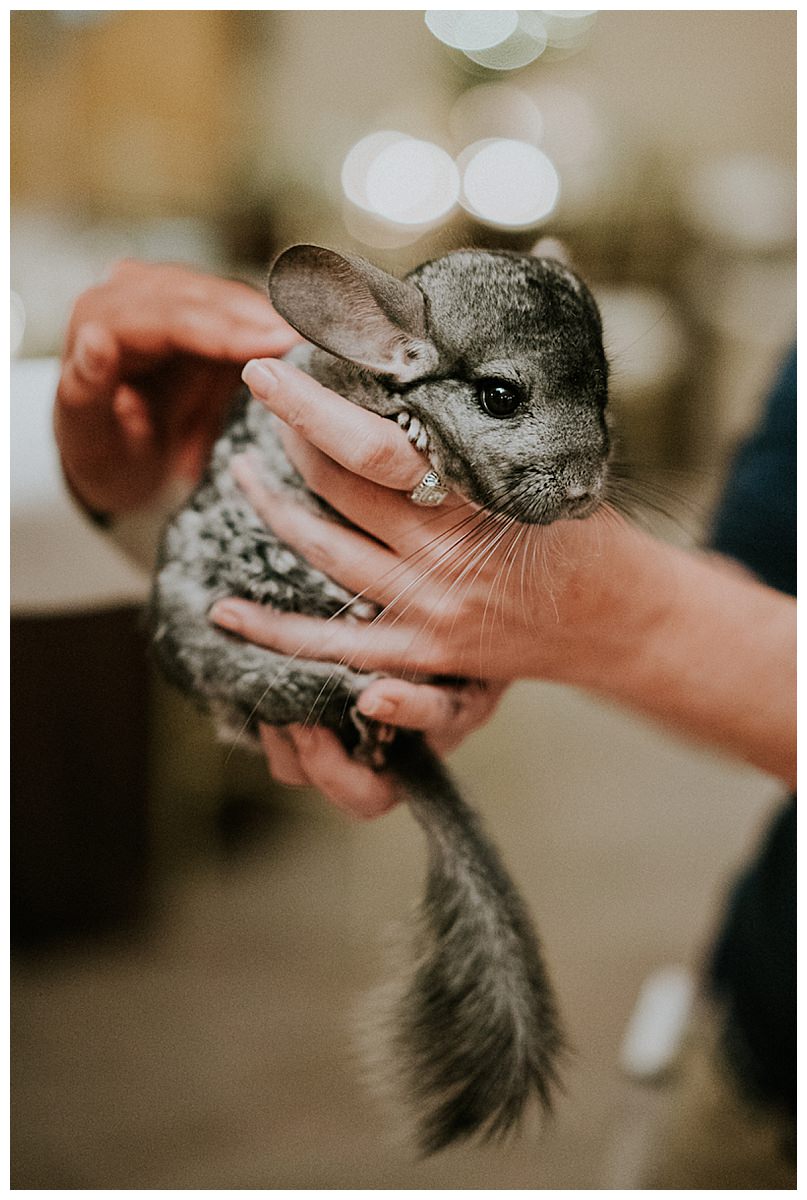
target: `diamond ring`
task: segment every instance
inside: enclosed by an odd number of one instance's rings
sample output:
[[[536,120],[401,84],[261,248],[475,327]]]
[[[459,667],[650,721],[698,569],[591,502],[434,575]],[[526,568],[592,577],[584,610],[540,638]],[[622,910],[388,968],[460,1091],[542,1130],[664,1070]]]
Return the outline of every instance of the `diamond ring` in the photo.
[[[443,484],[436,470],[430,469],[412,491],[409,498],[416,504],[423,506],[438,506],[444,501],[450,492]]]

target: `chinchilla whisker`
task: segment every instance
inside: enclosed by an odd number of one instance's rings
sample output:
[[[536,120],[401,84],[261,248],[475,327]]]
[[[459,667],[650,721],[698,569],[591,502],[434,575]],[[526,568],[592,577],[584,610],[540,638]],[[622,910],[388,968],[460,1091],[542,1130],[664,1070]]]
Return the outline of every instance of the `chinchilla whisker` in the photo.
[[[413,580],[408,583],[369,623],[369,626],[382,621],[387,628],[393,627],[408,613],[416,597],[411,597],[402,608],[400,604],[407,592],[412,591],[421,585],[430,577],[438,578],[456,570],[458,566],[471,559],[476,554],[479,543],[488,537],[490,525],[499,519],[495,515],[483,511],[479,515],[479,523],[445,548],[438,559],[433,562]],[[356,670],[362,671],[367,661],[363,659],[358,662]],[[388,616],[397,605],[397,610],[393,616]],[[420,632],[424,632],[428,625],[428,620]],[[346,660],[342,659],[337,665],[342,666]],[[444,596],[449,595],[453,583]]]
[[[496,632],[497,618],[503,618],[502,599],[517,560],[525,529],[523,525],[516,523],[507,530],[507,539],[503,550],[501,562],[491,582],[483,613],[480,634],[480,653],[487,625],[488,631],[487,653],[489,659],[492,653],[493,639]],[[502,633],[506,637],[508,632],[502,623]],[[492,607],[490,623],[488,625],[488,614]]]
[[[506,557],[506,570],[503,579],[499,576],[498,585],[498,595],[494,609],[494,623],[498,615],[504,620],[503,605],[501,599],[507,592],[517,563],[523,569],[524,553],[525,547],[529,537],[528,527],[518,523],[512,533],[511,548]],[[502,634],[506,637],[508,633],[506,626],[502,623]],[[521,577],[523,583],[523,573]]]
[[[442,552],[439,558],[403,587],[368,624],[368,628],[383,619],[386,627],[392,627],[405,616],[414,601],[413,597],[389,619],[388,615],[400,602],[407,593],[415,589],[431,576],[436,576],[447,563],[449,570],[455,561],[457,549],[461,547],[460,553],[473,553],[475,540],[482,536],[492,514],[476,512],[475,516],[479,517],[479,522],[455,541],[451,542]],[[334,686],[338,686],[337,668],[346,665],[346,655],[333,664],[334,669],[318,695],[306,719],[306,724],[322,697],[325,688],[332,682]],[[366,659],[360,659],[354,668],[361,673],[366,663]],[[433,539],[434,542],[443,539]]]
[[[465,581],[465,586],[462,596],[466,594],[484,567],[490,556],[494,551],[504,532],[501,523],[494,529],[483,545],[475,547],[475,553],[466,562],[462,570],[454,579],[442,598],[448,600],[455,588],[459,588]],[[455,613],[449,628],[449,638],[453,633],[462,603],[455,605]],[[432,621],[436,619],[437,614],[433,613],[427,620],[422,631],[427,629]]]
[[[481,619],[479,652],[480,658],[480,674],[483,674],[483,645],[488,614],[491,602],[495,597],[497,583],[500,579],[508,554],[512,547],[512,541],[506,543],[504,550],[504,560],[499,566],[489,586]],[[515,518],[511,518],[501,529],[498,537],[485,556],[469,585],[472,586],[493,555],[501,549],[501,545],[505,540],[515,524]],[[488,642],[488,652],[491,648],[495,622],[495,605],[494,607],[494,619],[490,627]]]
[[[670,300],[655,320],[646,328],[628,345],[617,349],[609,348],[609,360],[613,374],[621,374],[620,360],[625,356],[660,324],[664,321],[673,307],[673,301]]]
[[[465,544],[459,554],[454,554],[457,545],[450,546],[443,554],[440,561],[433,564],[429,571],[423,573],[419,582],[431,575],[456,573],[459,567],[463,567],[443,594],[443,600],[447,600],[456,586],[460,583],[489,543],[498,536],[498,531],[495,527],[500,518],[494,514],[486,513],[479,526],[463,538]],[[414,601],[413,597],[390,618],[386,617],[393,605],[403,598],[399,594],[374,620],[379,621],[383,620],[386,627],[393,627],[405,616]],[[436,615],[433,612],[413,635],[412,642],[418,637],[422,637],[428,630]],[[366,664],[364,660],[359,662],[358,669],[362,670]]]
[[[560,620],[553,580],[553,573],[551,564],[549,560],[555,549],[552,544],[552,536],[554,532],[554,528],[550,526],[550,530],[541,530],[541,535],[534,543],[539,552],[537,557],[539,561],[533,558],[533,577],[538,587],[543,588],[548,595],[553,608],[556,622]]]
[[[505,622],[504,596],[505,598],[517,563],[523,563],[524,545],[527,534],[525,526],[517,524],[512,534],[501,569],[494,581],[495,592],[489,646],[489,655],[492,648],[492,638],[495,631],[498,618],[501,628],[501,632],[504,639],[509,635]]]
[[[463,592],[463,596],[467,594],[477,581],[492,557],[499,549],[513,523],[512,519],[500,525],[495,536],[471,566],[471,570]],[[480,629],[480,675],[482,671],[481,664],[482,658],[482,644],[484,637],[486,617],[492,594],[492,588],[498,573],[498,571],[488,588]],[[451,630],[452,634],[461,606],[460,602],[456,607],[455,616],[452,621]]]
[[[656,475],[652,476],[638,472],[627,462],[617,460],[610,467],[605,499],[619,510],[642,526],[648,526],[648,513],[653,513],[674,525],[689,538],[697,538],[702,530],[706,519],[707,506],[684,493],[680,487],[672,487]],[[692,478],[691,473],[681,472],[682,477]]]
[[[520,595],[521,605],[525,621],[534,634],[538,636],[539,631],[535,613],[535,605],[528,602],[527,594],[528,580],[528,567],[531,559],[534,563],[534,557],[537,551],[536,538],[532,533],[525,528],[520,561]]]
[[[502,519],[492,513],[480,536],[469,546],[468,551],[463,557],[450,560],[443,574],[453,576],[449,585],[442,594],[441,600],[444,602],[450,599],[455,588],[460,587],[467,575],[483,565],[487,550],[496,544],[500,536]],[[423,628],[427,628],[431,620],[438,615],[433,613]],[[453,621],[450,631],[453,632]]]
[[[385,606],[373,621],[381,621],[399,603],[407,593],[418,588],[430,577],[441,578],[449,573],[474,550],[480,539],[485,536],[495,517],[488,513],[483,513],[475,526],[467,531],[459,538],[445,546],[438,557],[404,587]],[[396,621],[408,611],[409,604],[396,615]]]

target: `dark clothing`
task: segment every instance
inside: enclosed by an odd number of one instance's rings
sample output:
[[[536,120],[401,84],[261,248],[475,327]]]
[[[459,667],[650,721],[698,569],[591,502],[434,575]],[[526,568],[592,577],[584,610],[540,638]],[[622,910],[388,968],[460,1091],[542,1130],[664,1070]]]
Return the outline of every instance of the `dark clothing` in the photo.
[[[779,375],[758,428],[739,450],[715,518],[711,542],[718,551],[741,562],[772,587],[796,596],[796,356],[794,351],[788,358]]]
[[[727,1050],[745,1082],[759,1097],[784,1106],[795,1114],[796,1089],[796,797],[791,798],[769,827],[756,857],[735,885],[727,915],[710,963],[712,984],[728,1009]],[[769,585],[794,596],[796,589],[796,355],[793,351],[780,374],[759,427],[739,451],[716,518],[712,542],[715,549],[744,563]]]

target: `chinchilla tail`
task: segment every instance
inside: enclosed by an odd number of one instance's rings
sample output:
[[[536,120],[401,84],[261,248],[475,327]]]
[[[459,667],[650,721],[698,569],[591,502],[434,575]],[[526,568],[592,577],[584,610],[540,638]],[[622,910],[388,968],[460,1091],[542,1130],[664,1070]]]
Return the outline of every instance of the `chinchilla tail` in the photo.
[[[549,1110],[564,1042],[551,985],[529,916],[496,851],[482,831],[478,817],[461,798],[447,772],[418,735],[398,735],[388,763],[405,785],[413,814],[425,832],[429,853],[426,891],[417,913],[413,942],[414,968],[388,998],[384,1021],[397,1089],[417,1123],[417,1138],[423,1151],[429,1155],[465,1138],[501,1138],[516,1126],[531,1096]]]

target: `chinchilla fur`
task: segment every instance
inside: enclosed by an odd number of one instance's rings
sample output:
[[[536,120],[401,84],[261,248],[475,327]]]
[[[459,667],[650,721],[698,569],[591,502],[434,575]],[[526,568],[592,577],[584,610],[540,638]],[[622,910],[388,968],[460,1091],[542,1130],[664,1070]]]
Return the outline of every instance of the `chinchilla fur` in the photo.
[[[414,1116],[421,1148],[430,1153],[469,1136],[499,1136],[514,1128],[531,1097],[549,1107],[564,1039],[550,982],[529,916],[481,824],[421,735],[380,726],[356,713],[355,699],[371,677],[341,665],[290,658],[241,640],[210,623],[208,611],[219,598],[239,596],[284,610],[326,617],[342,614],[371,619],[377,610],[314,569],[262,524],[229,474],[232,455],[250,449],[271,488],[285,490],[334,519],[340,518],[309,493],[282,451],[275,420],[262,405],[243,393],[213,453],[204,481],[164,532],[151,602],[152,641],[167,676],[213,714],[222,736],[257,741],[257,725],[318,721],[339,733],[350,752],[396,773],[429,849],[427,883],[411,939],[412,970],[395,990],[388,1023],[388,1060],[401,1094]],[[466,249],[427,263],[400,281],[364,261],[315,246],[295,246],[281,254],[270,274],[269,291],[276,309],[308,340],[294,360],[314,378],[381,416],[399,420],[449,487],[476,504],[525,524],[548,524],[559,518],[586,516],[601,496],[609,449],[606,421],[607,372],[598,311],[584,284],[559,260]]]

